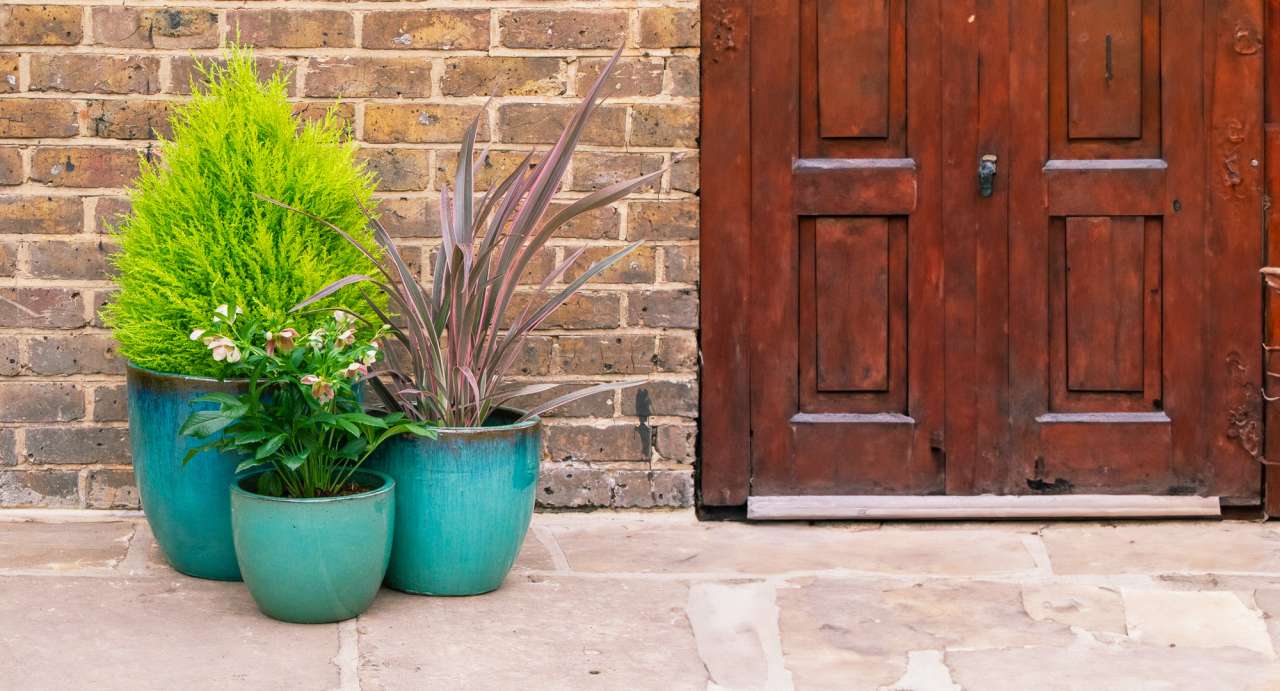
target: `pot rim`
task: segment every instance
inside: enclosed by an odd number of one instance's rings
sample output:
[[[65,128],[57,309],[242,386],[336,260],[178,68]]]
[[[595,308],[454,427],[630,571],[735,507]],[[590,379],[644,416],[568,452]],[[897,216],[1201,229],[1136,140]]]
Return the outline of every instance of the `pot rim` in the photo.
[[[140,366],[135,364],[130,361],[126,361],[126,369],[132,370],[152,376],[191,381],[212,383],[233,384],[248,383],[248,378],[231,378],[225,379],[196,375],[189,375],[156,370]]]
[[[247,499],[256,500],[267,502],[293,504],[322,504],[369,498],[393,492],[395,488],[395,481],[391,476],[383,472],[369,468],[362,467],[356,471],[354,475],[365,474],[370,475],[382,480],[382,485],[374,489],[355,494],[332,497],[299,498],[289,497],[273,497],[262,495],[246,490],[240,486],[241,481],[268,472],[268,469],[256,469],[245,472],[236,476],[230,486],[231,495],[240,495]]]
[[[465,435],[491,433],[501,433],[526,430],[541,424],[541,416],[534,415],[525,420],[501,425],[484,425],[476,427],[450,426],[431,427],[439,433],[446,433],[452,435]],[[526,414],[525,410],[512,407],[502,406],[497,409],[514,415],[518,418]]]

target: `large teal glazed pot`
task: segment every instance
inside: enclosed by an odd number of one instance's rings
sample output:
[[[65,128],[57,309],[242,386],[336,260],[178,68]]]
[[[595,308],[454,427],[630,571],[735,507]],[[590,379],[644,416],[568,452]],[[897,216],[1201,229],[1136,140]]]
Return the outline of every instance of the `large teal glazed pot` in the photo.
[[[358,470],[352,478],[368,490],[357,494],[318,498],[289,498],[264,496],[251,491],[262,471],[243,476],[231,485],[230,498],[234,542],[245,584],[260,610],[269,617],[287,622],[307,624],[337,622],[357,616],[371,605],[385,577],[393,540],[396,484],[388,475],[375,471]]]
[[[156,541],[173,568],[187,575],[218,580],[241,580],[232,539],[227,487],[232,483],[238,461],[230,455],[214,451],[202,452],[184,466],[183,459],[189,449],[205,442],[180,435],[178,430],[193,411],[215,409],[217,404],[197,403],[196,399],[212,392],[243,393],[247,383],[162,373],[130,365],[127,369],[128,414],[133,466],[143,509]]]
[[[521,411],[500,410],[481,428],[438,428],[437,440],[405,435],[384,443],[370,459],[369,465],[390,475],[397,482],[396,536],[386,583],[394,589],[417,594],[460,596],[480,594],[498,589],[512,567],[524,541],[532,515],[539,472],[541,421],[536,417],[517,423]]]

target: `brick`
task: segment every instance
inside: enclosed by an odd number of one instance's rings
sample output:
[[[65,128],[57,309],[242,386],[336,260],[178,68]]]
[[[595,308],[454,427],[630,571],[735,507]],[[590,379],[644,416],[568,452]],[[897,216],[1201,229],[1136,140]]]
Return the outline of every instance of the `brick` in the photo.
[[[440,236],[438,213],[438,202],[431,202],[425,198],[380,198],[378,206],[379,220],[391,235],[398,238],[423,238]]]
[[[699,364],[698,345],[694,335],[686,333],[665,333],[659,337],[658,352],[654,362],[656,371],[669,372],[687,372],[696,371]]]
[[[552,354],[552,345],[553,341],[551,337],[532,335],[524,340],[509,372],[514,375],[533,376],[540,376],[551,374]]]
[[[13,277],[16,271],[17,244],[11,241],[0,241],[0,277]]]
[[[209,57],[176,56],[171,58],[169,92],[176,94],[192,94],[192,84],[202,88],[206,83],[198,68],[202,65],[225,64],[224,59]],[[293,60],[283,58],[259,57],[254,60],[259,79],[266,80],[278,71],[286,77],[287,91],[290,95],[296,95],[296,66]]]
[[[304,121],[313,122],[319,122],[331,114],[337,119],[339,126],[347,132],[354,132],[355,126],[355,111],[354,104],[350,102],[337,102],[308,101],[294,103],[292,108],[294,115]]]
[[[698,238],[699,207],[696,200],[684,201],[647,201],[633,202],[629,204],[628,231],[627,236],[628,240],[689,240]]]
[[[98,197],[95,205],[94,216],[95,230],[99,233],[107,233],[123,222],[131,210],[130,200],[126,197]]]
[[[690,328],[698,328],[698,305],[696,292],[690,289],[669,290],[639,291],[629,295],[627,324],[636,326]]]
[[[87,320],[84,315],[84,296],[80,290],[64,288],[26,287],[0,287],[0,327],[69,329],[84,326]]]
[[[527,152],[513,151],[491,151],[475,173],[474,184],[476,191],[484,191],[508,177],[526,158]],[[458,162],[458,154],[453,152],[442,152],[437,155],[436,178],[436,186],[454,189]]]
[[[607,471],[568,464],[545,464],[541,467],[537,497],[538,506],[557,508],[605,507],[611,506],[613,483]]]
[[[63,240],[42,240],[27,243],[29,258],[29,272],[34,278],[57,279],[104,280],[109,279],[111,270],[109,265],[108,256],[113,249],[101,242],[78,242]]]
[[[620,212],[616,206],[606,206],[576,216],[557,231],[556,236],[562,238],[593,239],[618,239],[620,235]],[[548,214],[554,214],[567,205],[560,203],[553,203],[549,208]]]
[[[9,377],[22,373],[24,364],[20,359],[19,338],[14,336],[0,336],[0,376]]]
[[[636,146],[675,147],[698,147],[699,121],[699,109],[695,106],[646,104],[633,107],[632,112],[631,130],[629,143]]]
[[[460,141],[467,128],[480,110],[477,106],[444,105],[436,104],[393,104],[371,103],[365,107],[363,140],[372,143],[452,143]],[[488,139],[486,118],[481,117],[480,139]]]
[[[79,385],[65,383],[0,381],[0,421],[11,422],[62,422],[82,419],[85,411],[83,391]]]
[[[541,328],[556,329],[617,328],[620,324],[619,313],[620,297],[615,293],[579,292],[551,314],[542,324]],[[518,315],[527,301],[527,295],[517,294],[512,300],[510,308],[505,316],[504,323]],[[541,301],[546,302],[544,296]]]
[[[541,417],[563,418],[574,417],[613,417],[614,399],[617,393],[613,391],[606,391],[580,398],[542,413]],[[557,397],[570,393],[577,389],[592,385],[591,381],[582,383],[568,383],[545,392],[515,399],[511,405],[518,408],[526,410]]]
[[[650,443],[641,436],[647,432],[633,423],[611,423],[603,425],[585,424],[565,424],[547,425],[544,430],[546,445],[555,460],[562,462],[591,461],[635,461],[648,460],[647,451]]]
[[[101,385],[95,387],[92,392],[93,408],[93,420],[102,422],[126,421],[128,417],[127,412],[127,393],[125,385]]]
[[[62,138],[76,136],[79,132],[77,107],[73,102],[50,99],[18,99],[0,99],[0,138]]]
[[[647,97],[659,95],[663,86],[664,64],[663,59],[641,58],[626,58],[619,60],[608,80],[602,87],[599,93],[603,97]],[[578,62],[576,93],[580,95],[587,94],[600,75],[604,65],[608,63],[608,58],[584,58]]]
[[[82,40],[82,8],[71,6],[37,5],[9,5],[0,5],[0,45],[76,45]]]
[[[485,10],[461,10],[429,9],[424,10],[390,11],[376,11],[366,14],[363,21],[362,44],[364,48],[398,50],[486,50],[489,46],[489,12]]]
[[[600,152],[584,151],[575,154],[573,162],[572,189],[579,191],[594,191],[616,183],[635,178],[661,169],[664,161],[661,154]],[[637,188],[636,192],[654,192],[658,190],[661,181],[659,177]]]
[[[308,63],[306,83],[306,95],[320,97],[423,97],[432,95],[431,63],[425,59],[405,58],[382,58],[345,57],[341,58],[312,58]]]
[[[535,254],[526,266],[517,282],[518,285],[539,285],[552,270],[556,266],[554,248],[544,247]],[[429,251],[427,260],[429,265],[434,267],[439,251],[439,247],[434,247]]]
[[[561,74],[562,66],[560,59],[541,57],[514,57],[478,56],[450,58],[445,61],[441,84],[441,90],[444,96],[556,96],[565,94],[566,86]]]
[[[102,314],[103,310],[109,301],[114,297],[115,289],[100,289],[87,292],[86,299],[92,307],[92,316],[91,325],[97,327],[104,327],[105,324],[102,319]]]
[[[39,375],[106,374],[124,374],[124,362],[117,351],[118,346],[111,336],[103,334],[78,334],[74,335],[38,336],[28,340],[28,356],[26,364],[29,373]]]
[[[674,416],[695,417],[698,412],[698,387],[695,381],[649,381],[640,386],[626,389],[622,393],[622,414],[630,416]]]
[[[691,465],[695,462],[696,454],[697,427],[693,425],[659,425],[655,440],[655,449],[664,461]]]
[[[659,7],[655,8],[644,8],[639,11],[639,46],[643,48],[672,48],[695,47],[700,44],[700,32],[699,13],[697,9],[687,8]]]
[[[111,509],[124,510],[140,508],[140,498],[133,472],[127,469],[93,469],[88,473],[87,485],[86,508],[95,509]]]
[[[377,175],[379,189],[385,191],[404,191],[425,190],[429,183],[431,171],[430,152],[426,150],[398,148],[365,148],[360,151],[359,158],[364,161],[368,169]]]
[[[559,10],[518,10],[506,13],[500,18],[501,44],[509,48],[551,49],[555,50],[617,48],[625,39],[628,21],[626,11],[617,10],[599,11]]]
[[[694,489],[691,472],[645,471],[616,471],[610,475],[614,483],[610,506],[617,508],[674,508],[692,506],[694,498]]]
[[[39,506],[49,508],[60,508],[75,507],[79,506],[78,485],[78,470],[14,470],[0,470],[0,506],[7,507]]]
[[[61,146],[37,148],[33,154],[31,180],[58,187],[124,187],[138,174],[141,153],[138,149],[109,147],[80,147]]]
[[[240,41],[244,44],[261,47],[296,48],[335,47],[352,47],[354,43],[354,22],[350,13],[343,11],[325,10],[247,9],[229,11],[227,21],[232,35],[239,31]]]
[[[640,246],[592,279],[588,283],[627,284],[654,283],[656,272],[654,247]],[[581,257],[566,271],[564,278],[566,282],[574,280],[580,276],[593,264],[619,251],[622,247],[592,247],[585,251]],[[566,248],[566,256],[569,251],[577,248]]]
[[[169,120],[171,112],[171,103],[166,101],[144,100],[129,100],[94,100],[88,102],[87,114],[90,136],[102,138],[132,140],[149,140],[161,137],[170,137],[172,133]]]
[[[214,48],[219,46],[217,13],[206,9],[174,8],[137,9],[125,7],[98,7],[92,9],[93,40],[95,44],[125,48],[150,48],[169,49]]]
[[[670,77],[669,93],[673,96],[682,97],[691,97],[695,98],[700,96],[700,85],[699,62],[697,58],[680,56],[667,59],[667,70]]]
[[[81,92],[115,94],[154,94],[160,91],[159,69],[161,60],[155,57],[72,54],[35,54],[30,57],[30,91]]]
[[[698,155],[688,155],[673,161],[670,177],[670,190],[695,194],[700,191],[700,180],[699,159]]]
[[[0,53],[0,94],[14,93],[19,91],[19,64],[20,56],[16,53]]]
[[[0,430],[0,466],[11,466],[17,464],[16,451],[15,429],[10,428],[4,428]]]
[[[630,375],[651,373],[655,371],[656,348],[656,338],[651,335],[612,334],[604,335],[586,335],[558,336],[559,349],[556,359],[558,370],[564,373],[586,375]]]
[[[128,464],[130,460],[128,430],[124,427],[77,427],[62,426],[27,428],[25,457],[27,462],[39,464]]]
[[[573,105],[516,103],[501,105],[498,110],[499,129],[501,141],[516,144],[555,144],[577,107]],[[583,130],[580,140],[580,144],[619,146],[624,143],[626,108],[621,106],[602,106],[595,111]]]
[[[32,234],[74,234],[82,231],[83,221],[83,204],[78,197],[51,196],[0,195],[0,226],[4,227],[4,232],[27,235]]]
[[[700,276],[698,248],[689,246],[668,246],[663,248],[664,260],[664,277],[667,282],[684,283],[698,283]]]

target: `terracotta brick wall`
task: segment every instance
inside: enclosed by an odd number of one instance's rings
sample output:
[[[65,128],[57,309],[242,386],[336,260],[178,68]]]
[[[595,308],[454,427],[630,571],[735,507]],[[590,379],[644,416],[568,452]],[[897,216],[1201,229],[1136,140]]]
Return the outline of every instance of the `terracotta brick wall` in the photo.
[[[645,387],[573,403],[548,421],[541,502],[551,506],[655,506],[691,504],[697,401],[698,8],[696,0],[493,0],[218,1],[30,4],[0,4],[0,504],[127,509],[138,505],[130,468],[121,361],[95,313],[110,292],[105,228],[128,204],[122,193],[172,105],[186,97],[194,58],[216,55],[220,41],[236,33],[257,47],[264,68],[282,65],[295,71],[290,93],[304,113],[318,113],[338,99],[370,165],[381,174],[384,215],[421,258],[437,245],[435,200],[454,163],[454,141],[492,92],[484,135],[495,139],[492,174],[499,173],[532,145],[550,143],[561,121],[623,35],[628,47],[607,103],[591,126],[562,191],[565,200],[624,177],[671,165],[659,184],[573,225],[547,256],[544,268],[580,245],[600,256],[633,239],[645,239],[645,246],[562,309],[551,328],[535,337],[520,370],[529,375],[570,381],[645,377]]]

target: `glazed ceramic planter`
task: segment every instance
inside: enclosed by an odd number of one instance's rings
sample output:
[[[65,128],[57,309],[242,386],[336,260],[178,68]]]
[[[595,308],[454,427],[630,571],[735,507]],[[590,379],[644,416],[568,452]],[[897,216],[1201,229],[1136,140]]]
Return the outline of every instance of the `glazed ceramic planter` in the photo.
[[[336,497],[305,499],[261,496],[245,488],[255,486],[260,471],[243,476],[231,486],[230,497],[234,545],[245,583],[261,612],[275,619],[295,623],[329,623],[353,618],[367,609],[375,598],[385,576],[392,545],[396,499],[395,482],[385,474],[361,469],[353,476],[360,485],[373,488],[362,493]]]
[[[502,410],[491,417],[490,424],[479,428],[438,428],[438,439],[404,436],[386,442],[370,459],[370,465],[390,475],[397,482],[396,537],[386,582],[389,587],[411,593],[454,596],[481,594],[498,588],[511,568],[522,546],[533,512],[538,475],[542,424],[537,417],[515,424],[521,412]]]
[[[217,404],[195,403],[197,399],[211,392],[242,393],[246,383],[160,373],[130,365],[127,369],[128,406],[133,466],[143,508],[157,543],[172,566],[184,574],[207,579],[240,580],[232,539],[227,488],[233,480],[238,461],[231,456],[214,451],[202,452],[184,466],[182,461],[188,450],[205,441],[181,436],[179,430],[192,411],[215,409]]]

